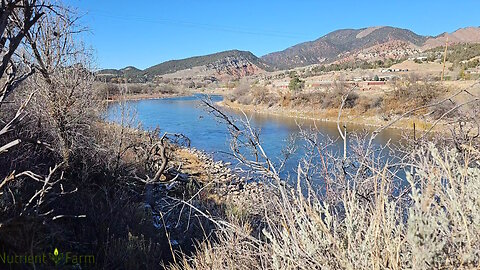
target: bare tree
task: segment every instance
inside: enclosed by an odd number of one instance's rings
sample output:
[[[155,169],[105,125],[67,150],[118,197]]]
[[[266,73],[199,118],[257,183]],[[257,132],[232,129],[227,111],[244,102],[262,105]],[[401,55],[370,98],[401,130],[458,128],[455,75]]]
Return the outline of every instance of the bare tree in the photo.
[[[44,39],[38,38],[48,31],[53,36],[58,34],[51,26],[51,20],[67,23],[71,21],[71,15],[67,10],[51,1],[29,0],[2,0],[0,8],[0,72],[1,80],[0,99],[1,119],[3,126],[0,130],[0,154],[6,159],[12,160],[21,159],[14,156],[19,151],[15,151],[23,141],[52,150],[50,144],[39,140],[18,136],[17,130],[20,123],[31,109],[31,101],[36,98],[37,88],[31,88],[25,87],[25,83],[38,71],[45,72],[42,67],[49,57],[45,55],[37,55],[35,52],[40,43],[42,47],[51,47],[56,53],[49,56],[55,56],[59,59],[65,58],[65,52],[53,46]],[[0,228],[7,226],[15,220],[27,216],[53,220],[58,218],[51,203],[55,198],[75,191],[75,189],[68,190],[63,184],[63,173],[61,169],[63,162],[51,167],[45,175],[38,174],[36,164],[21,172],[1,170],[4,179],[0,183],[0,194],[3,198],[2,207],[4,206]],[[10,115],[9,110],[15,106],[15,102],[6,100],[14,91],[16,96],[23,97],[14,115]],[[24,186],[23,182],[28,179],[33,182],[23,195],[12,191],[12,187],[18,188]],[[21,202],[22,207],[18,207],[17,202]],[[4,205],[10,201],[12,205]],[[60,64],[55,67],[60,69]],[[5,105],[9,105],[8,109]]]
[[[2,85],[0,91],[0,108],[9,94],[23,81],[33,74],[34,70],[31,63],[26,61],[22,44],[25,42],[25,38],[39,21],[52,6],[49,3],[32,0],[28,1],[14,0],[1,1],[0,12],[0,76]],[[4,125],[0,132],[1,136],[12,130],[17,121],[21,119],[27,104],[31,97],[31,95],[22,106],[20,106],[15,115],[8,121]],[[3,152],[18,144],[18,139],[1,146]]]
[[[6,75],[0,94],[0,105],[4,100],[18,84],[24,80],[33,73],[33,69],[27,63],[21,62],[22,57],[18,52],[19,47],[25,38],[29,34],[33,27],[45,14],[47,10],[52,8],[52,5],[44,1],[28,0],[29,1],[15,0],[2,0],[0,8],[0,33],[1,37],[0,48],[0,76],[2,79]]]

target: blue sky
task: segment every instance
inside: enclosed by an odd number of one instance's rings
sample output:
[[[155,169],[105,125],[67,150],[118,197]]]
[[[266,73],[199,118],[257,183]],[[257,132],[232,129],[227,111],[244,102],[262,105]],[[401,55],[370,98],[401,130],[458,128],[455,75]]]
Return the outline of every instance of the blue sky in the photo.
[[[139,0],[135,1],[111,0],[66,0],[67,5],[74,8],[82,15],[81,23],[89,28],[88,32],[83,34],[84,41],[94,49],[97,68],[121,68],[131,65],[142,69],[169,60],[207,54],[231,49],[248,50],[259,56],[286,48],[301,42],[313,40],[334,30],[346,28],[360,28],[379,25],[386,25],[410,29],[419,34],[426,35],[436,35],[446,31],[451,32],[459,28],[469,26],[480,26],[480,0],[446,1],[413,1],[409,0],[397,1],[310,1],[306,0],[284,1],[217,0],[213,1],[191,0]]]

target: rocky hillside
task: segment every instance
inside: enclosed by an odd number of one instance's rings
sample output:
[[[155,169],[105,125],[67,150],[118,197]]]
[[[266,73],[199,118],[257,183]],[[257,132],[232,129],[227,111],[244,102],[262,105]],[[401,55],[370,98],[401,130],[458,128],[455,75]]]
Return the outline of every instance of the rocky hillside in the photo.
[[[410,56],[418,54],[423,51],[417,46],[411,43],[406,41],[397,40],[387,41],[387,42],[374,45],[364,49],[356,50],[343,53],[338,55],[336,63],[352,62],[356,62],[361,61],[370,62],[378,60],[384,60],[389,59],[400,60]]]
[[[322,63],[329,63],[338,60],[347,55],[375,46],[386,43],[391,43],[394,41],[399,41],[405,44],[416,46],[421,46],[428,38],[418,35],[409,30],[391,27],[371,27],[360,29],[345,29],[332,32],[314,41],[299,44],[282,51],[268,54],[262,57],[262,60],[283,69]]]
[[[231,50],[213,54],[188,58],[179,60],[172,60],[148,68],[144,70],[140,70],[133,67],[128,67],[120,70],[108,69],[102,70],[97,73],[100,79],[105,78],[108,80],[112,78],[121,77],[126,78],[133,82],[142,81],[148,81],[163,75],[173,74],[181,72],[193,77],[198,76],[215,76],[220,78],[225,77],[240,77],[253,75],[272,68],[250,52],[235,50]]]
[[[363,61],[384,60],[390,58],[395,59],[399,59],[417,54],[429,49],[444,45],[448,36],[449,44],[468,43],[480,43],[480,27],[472,27],[462,28],[452,33],[444,33],[435,37],[423,36],[417,34],[409,30],[391,27],[371,27],[360,29],[345,29],[332,32],[314,41],[302,43],[296,45],[279,52],[270,53],[260,58],[266,62],[280,69],[286,69],[314,64],[326,64],[334,62]]]
[[[480,43],[480,27],[465,27],[467,28],[462,28],[455,31],[451,33],[443,33],[435,37],[432,37],[427,40],[421,48],[425,50],[445,45],[448,36],[448,44],[463,43]]]

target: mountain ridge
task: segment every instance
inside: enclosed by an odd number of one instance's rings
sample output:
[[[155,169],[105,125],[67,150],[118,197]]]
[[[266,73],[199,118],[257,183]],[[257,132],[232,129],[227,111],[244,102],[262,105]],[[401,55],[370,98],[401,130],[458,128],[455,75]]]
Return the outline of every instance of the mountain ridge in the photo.
[[[409,56],[413,53],[421,52],[435,47],[442,46],[446,43],[446,36],[449,36],[449,44],[464,43],[480,43],[480,27],[468,27],[460,28],[450,33],[445,32],[436,36],[425,36],[417,34],[411,30],[389,26],[375,26],[357,29],[341,29],[333,31],[315,40],[301,43],[292,46],[284,50],[267,54],[259,58],[269,64],[282,69],[287,69],[315,64],[327,64],[346,59],[355,59],[358,54],[365,56],[363,52],[377,46],[387,48],[394,51],[393,53],[383,52],[370,53],[370,60],[378,60],[382,55],[386,55],[397,60],[403,57]],[[391,44],[399,44],[396,48]]]
[[[282,68],[291,68],[321,63],[330,63],[339,59],[339,55],[364,49],[380,44],[395,40],[405,41],[418,46],[424,43],[427,37],[415,34],[412,30],[397,28],[389,26],[372,27],[357,29],[340,29],[329,33],[315,40],[297,44],[282,51],[268,54],[261,57],[264,61]]]
[[[228,75],[234,77],[239,77],[252,75],[260,71],[268,71],[273,69],[252,53],[248,51],[234,50],[229,50],[206,55],[198,56],[175,60],[170,60],[147,68],[143,70],[130,66],[120,69],[102,69],[96,73],[101,76],[123,76],[128,79],[139,81],[146,80],[150,80],[157,76],[160,76],[198,67],[204,67],[204,70],[211,70],[215,72],[219,75]]]
[[[336,62],[362,60],[360,61],[384,60],[388,58],[398,60],[445,44],[448,36],[449,44],[460,43],[480,43],[480,27],[464,27],[450,33],[445,32],[435,36],[425,36],[417,34],[411,30],[389,26],[373,26],[357,29],[341,29],[333,31],[314,40],[296,44],[281,51],[274,52],[258,57],[249,51],[231,50],[205,55],[167,61],[142,70],[132,66],[128,66],[122,69],[108,69],[100,70],[97,74],[101,76],[122,77],[135,81],[143,81],[150,80],[157,76],[161,76],[195,68],[208,75],[234,77],[241,77],[255,74],[264,71],[281,70],[317,64],[328,64]]]

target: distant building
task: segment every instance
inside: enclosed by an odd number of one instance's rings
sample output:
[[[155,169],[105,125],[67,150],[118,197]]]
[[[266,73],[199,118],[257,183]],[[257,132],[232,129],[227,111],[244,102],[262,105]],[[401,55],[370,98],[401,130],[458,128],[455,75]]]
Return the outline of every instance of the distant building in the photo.
[[[480,74],[480,68],[476,68],[467,70],[465,71],[469,74]]]
[[[369,86],[373,86],[384,85],[387,83],[384,81],[371,81],[367,82],[368,87]]]
[[[331,86],[333,82],[331,81],[315,81],[311,82],[307,82],[306,87],[313,88],[326,87]]]
[[[278,82],[280,83],[276,83],[272,86],[283,89],[288,89],[289,83],[290,82]]]
[[[393,75],[389,75],[387,76],[383,76],[379,77],[379,80],[382,81],[389,81],[394,80],[398,78],[398,76]]]
[[[394,69],[388,68],[390,69],[384,69],[379,72],[383,73],[399,72],[408,72],[408,69]]]

